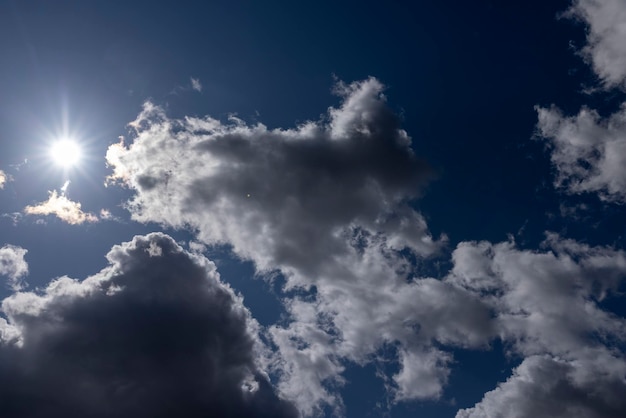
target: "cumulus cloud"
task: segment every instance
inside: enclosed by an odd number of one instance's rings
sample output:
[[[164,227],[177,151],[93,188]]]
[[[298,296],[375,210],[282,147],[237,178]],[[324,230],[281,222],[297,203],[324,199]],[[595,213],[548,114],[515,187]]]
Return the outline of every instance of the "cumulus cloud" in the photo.
[[[538,119],[538,135],[549,143],[551,150],[550,156],[557,173],[555,185],[563,188],[570,193],[595,192],[606,201],[626,202],[626,130],[626,104],[623,104],[620,110],[606,119],[601,118],[597,112],[584,107],[576,116],[564,116],[557,107],[545,108],[537,107]]]
[[[422,215],[411,207],[410,202],[418,197],[433,173],[427,164],[414,153],[410,136],[400,127],[400,119],[386,104],[383,85],[373,77],[359,82],[337,84],[335,91],[343,101],[318,121],[309,121],[293,128],[268,130],[263,124],[250,125],[232,116],[227,123],[208,117],[173,120],[158,106],[147,102],[137,119],[130,124],[138,133],[130,145],[121,142],[108,148],[107,161],[113,171],[109,181],[122,183],[136,192],[127,205],[134,219],[143,222],[153,221],[177,228],[189,228],[197,232],[197,239],[207,244],[229,244],[237,255],[253,261],[260,272],[280,271],[286,279],[285,291],[301,288],[316,293],[307,300],[285,299],[293,321],[270,330],[283,359],[276,363],[282,379],[281,389],[296,400],[304,412],[313,413],[321,402],[340,407],[340,400],[328,390],[328,384],[341,384],[342,361],[368,362],[384,344],[400,344],[398,358],[404,370],[394,379],[397,399],[429,398],[439,396],[447,377],[447,354],[432,349],[433,337],[461,344],[475,344],[482,339],[467,331],[465,324],[438,327],[419,323],[418,317],[428,309],[413,306],[417,297],[433,305],[443,300],[428,301],[425,292],[441,298],[447,286],[433,280],[415,283],[411,259],[426,257],[438,251],[445,239],[433,239]],[[407,360],[423,354],[429,357],[416,367],[432,369],[422,389],[408,388],[417,381],[410,369],[419,363]],[[481,317],[480,313],[468,316],[469,323]],[[424,336],[413,337],[421,325]]]
[[[626,88],[626,4],[621,0],[575,0],[566,15],[579,18],[588,25],[587,40],[587,45],[583,48],[582,52],[606,87],[617,87]]]
[[[545,251],[520,250],[511,242],[493,244],[486,242],[466,242],[459,244],[453,254],[454,267],[446,281],[476,294],[491,307],[494,325],[500,337],[506,344],[513,355],[521,356],[524,360],[509,379],[490,392],[473,408],[459,411],[457,417],[511,416],[518,417],[550,416],[601,417],[623,416],[626,406],[622,395],[626,389],[626,362],[620,349],[626,341],[626,320],[601,309],[598,303],[618,291],[626,276],[626,253],[607,247],[593,247],[549,233],[544,243]]]
[[[49,199],[34,206],[28,206],[24,208],[24,213],[31,215],[54,215],[63,221],[73,225],[96,222],[98,221],[97,215],[89,212],[84,212],[81,207],[81,203],[70,200],[64,193],[60,194],[55,190],[49,193]]]
[[[0,415],[10,418],[28,416],[156,417],[167,416],[203,417],[209,415],[259,417],[296,417],[296,411],[290,404],[278,398],[256,360],[262,348],[257,337],[258,326],[232,290],[221,282],[213,263],[201,256],[187,253],[165,234],[153,233],[113,247],[107,256],[110,266],[80,282],[63,276],[36,293],[16,293],[2,301],[2,309],[7,319],[0,320]]]
[[[25,249],[18,246],[6,245],[0,248],[0,275],[8,276],[10,287],[15,290],[20,290],[24,284],[21,280],[24,276],[28,274],[28,265],[24,258],[28,250]]]

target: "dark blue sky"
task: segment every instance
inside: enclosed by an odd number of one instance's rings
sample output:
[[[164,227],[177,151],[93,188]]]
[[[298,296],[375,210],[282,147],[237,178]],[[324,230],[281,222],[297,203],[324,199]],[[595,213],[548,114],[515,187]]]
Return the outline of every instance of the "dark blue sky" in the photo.
[[[124,135],[128,146],[138,134],[129,128],[147,101],[163,109],[170,120],[209,116],[225,123],[234,114],[250,127],[259,121],[270,129],[294,129],[305,121],[330,122],[329,107],[340,108],[346,99],[332,93],[338,80],[348,84],[374,77],[383,84],[387,105],[412,140],[411,149],[428,164],[429,181],[410,190],[400,179],[388,184],[390,197],[394,187],[413,213],[422,214],[433,239],[448,236],[439,249],[428,254],[405,247],[416,273],[456,286],[460,262],[451,255],[460,242],[486,241],[493,244],[514,241],[515,254],[559,253],[560,244],[544,243],[546,230],[593,249],[563,251],[581,268],[581,288],[598,288],[597,277],[618,277],[609,287],[609,299],[587,296],[624,326],[623,289],[624,266],[607,262],[602,269],[587,259],[599,254],[619,258],[626,239],[623,202],[617,192],[603,199],[604,188],[574,192],[554,184],[558,174],[567,170],[555,163],[558,133],[539,135],[537,107],[557,106],[564,115],[576,115],[583,106],[597,110],[603,119],[618,111],[624,99],[623,84],[609,89],[583,52],[592,22],[561,15],[572,6],[571,0],[510,2],[489,1],[347,2],[54,1],[0,1],[0,171],[9,177],[0,193],[0,246],[10,244],[27,249],[30,292],[63,274],[82,280],[110,264],[104,257],[113,245],[132,240],[133,236],[161,230],[183,244],[196,240],[208,245],[203,254],[215,262],[223,280],[244,296],[244,303],[262,327],[287,327],[297,316],[288,306],[295,293],[281,290],[290,274],[307,276],[308,297],[323,306],[324,272],[292,256],[290,235],[261,212],[258,219],[286,243],[274,252],[256,253],[237,241],[232,228],[218,239],[201,215],[178,214],[185,222],[155,214],[159,204],[140,183],[139,174],[134,185],[104,184],[114,164],[105,160],[106,151]],[[460,409],[473,407],[526,360],[537,354],[558,357],[558,353],[522,348],[524,337],[497,323],[483,344],[474,345],[439,336],[419,348],[450,352],[449,375],[440,395],[394,400],[402,350],[410,346],[408,340],[392,339],[357,360],[338,348],[328,356],[345,368],[346,385],[326,380],[325,388],[343,398],[342,414],[348,417],[387,416],[452,417]],[[82,205],[82,210],[101,217],[100,221],[71,225],[55,216],[27,215],[24,207],[44,202],[51,190],[59,190],[70,179],[66,197]],[[84,157],[79,167],[67,172],[53,166],[48,155],[49,144],[66,132],[82,144]],[[141,223],[130,219],[134,210],[124,202],[138,196],[154,209]],[[590,412],[584,404],[580,410],[554,409],[540,401],[546,417]],[[279,379],[290,374],[283,369],[270,371],[272,389],[284,395]],[[317,217],[304,199],[299,214],[313,214],[323,232],[327,218]],[[610,345],[613,353],[624,351],[623,329]],[[508,249],[487,250],[494,267]],[[611,404],[594,416],[607,416],[625,406]],[[349,334],[349,328],[341,328],[337,316],[330,335]],[[492,318],[514,314],[495,306],[489,305]],[[329,416],[340,401],[320,404],[321,412]],[[198,198],[207,208],[213,203],[197,193],[188,195],[186,203]],[[489,291],[463,288],[473,295],[488,298]],[[156,161],[152,167],[132,166],[149,174],[159,170]],[[350,228],[370,215],[365,211],[352,219]],[[341,213],[350,204],[335,207],[330,193],[328,206]],[[235,187],[240,183],[225,174],[219,178]],[[282,159],[267,159],[282,168],[291,169]],[[506,273],[493,268],[490,272],[506,282]],[[266,166],[259,179],[275,179]],[[103,207],[113,215],[111,220],[97,214]],[[3,299],[14,293],[8,286],[0,290]],[[227,224],[231,218],[216,214],[217,223]],[[392,242],[392,229],[377,231]],[[416,336],[428,327],[417,319]],[[191,79],[199,80],[201,91],[194,90]],[[372,180],[384,183],[372,167]],[[588,0],[574,3],[586,11]],[[625,131],[616,127],[617,142]],[[302,184],[316,183],[305,175]],[[391,170],[391,161],[379,170]],[[318,241],[311,237],[312,253]],[[277,342],[268,345],[280,353]],[[597,347],[601,338],[588,344]]]

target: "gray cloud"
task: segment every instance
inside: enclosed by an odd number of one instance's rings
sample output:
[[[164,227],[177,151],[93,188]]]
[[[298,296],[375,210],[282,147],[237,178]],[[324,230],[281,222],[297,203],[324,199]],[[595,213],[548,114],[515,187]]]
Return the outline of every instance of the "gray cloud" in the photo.
[[[533,356],[526,358],[509,379],[494,390],[487,393],[481,402],[473,408],[461,410],[457,413],[456,418],[509,417],[527,418],[544,416],[564,418],[616,418],[623,417],[626,406],[623,396],[626,390],[624,379],[626,368],[623,361],[604,352],[591,352],[589,357],[583,360],[571,361],[556,357],[544,356]]]
[[[626,134],[626,103],[620,110],[606,119],[601,118],[597,112],[584,107],[576,116],[564,116],[560,110],[554,107],[548,108],[537,107],[538,119],[537,127],[539,136],[547,141],[551,149],[550,157],[558,173],[554,184],[570,193],[595,192],[604,200],[620,202],[626,202]]]
[[[626,102],[619,110],[607,118],[602,118],[597,111],[584,106],[576,116],[565,116],[555,105],[550,108],[535,107],[538,113],[537,136],[546,140],[550,148],[550,155],[557,172],[555,185],[570,193],[594,192],[604,200],[622,203],[626,201],[626,174],[623,168],[626,164]],[[564,16],[580,19],[588,26],[587,41],[582,53],[607,89],[617,87],[626,88],[626,3],[620,0],[575,0]]]
[[[10,287],[15,290],[19,290],[23,285],[22,280],[21,282],[22,277],[28,274],[28,265],[24,258],[28,250],[14,245],[6,245],[0,248],[0,275],[8,276]]]
[[[586,23],[588,27],[587,36],[587,44],[582,51],[583,55],[591,65],[606,87],[626,87],[626,4],[621,0],[576,0],[565,15],[578,18]]]
[[[517,249],[513,243],[464,242],[459,245],[453,254],[454,267],[447,281],[478,295],[491,307],[499,337],[508,345],[511,354],[525,358],[511,378],[486,395],[475,407],[459,412],[458,417],[510,416],[519,417],[551,416],[600,417],[623,416],[626,406],[622,395],[626,389],[626,363],[619,347],[626,342],[626,320],[602,310],[597,303],[616,293],[626,277],[626,255],[623,251],[605,247],[592,247],[548,233],[544,252]]]
[[[17,293],[2,301],[2,308],[8,320],[0,320],[0,415],[4,417],[50,417],[73,416],[108,417],[203,417],[207,415],[253,417],[296,417],[295,408],[278,399],[255,360],[261,347],[256,336],[257,326],[237,296],[220,281],[213,263],[202,257],[185,252],[167,235],[156,233],[135,237],[132,241],[113,247],[107,256],[110,266],[80,282],[64,276],[55,280],[39,293]]]

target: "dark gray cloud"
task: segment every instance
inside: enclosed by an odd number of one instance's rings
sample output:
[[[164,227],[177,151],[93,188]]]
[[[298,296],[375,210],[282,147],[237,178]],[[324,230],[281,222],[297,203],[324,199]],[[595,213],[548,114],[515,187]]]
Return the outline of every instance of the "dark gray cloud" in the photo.
[[[257,339],[257,326],[237,296],[220,281],[213,263],[202,257],[185,252],[167,235],[154,233],[114,247],[107,256],[110,266],[83,281],[62,277],[51,282],[46,289],[36,293],[16,293],[3,301],[2,308],[8,319],[0,321],[0,417],[173,417],[239,416],[244,417],[295,417],[294,407],[278,398],[258,364],[261,347]]]

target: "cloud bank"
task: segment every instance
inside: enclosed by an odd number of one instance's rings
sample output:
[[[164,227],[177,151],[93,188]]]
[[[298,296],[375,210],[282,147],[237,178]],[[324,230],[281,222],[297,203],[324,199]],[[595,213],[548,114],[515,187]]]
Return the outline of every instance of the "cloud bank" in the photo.
[[[28,265],[24,258],[28,250],[25,249],[18,246],[10,245],[6,245],[0,248],[0,275],[8,276],[9,282],[9,286],[14,290],[20,290],[23,284],[21,280],[24,276],[28,274]]]
[[[73,416],[108,417],[203,417],[207,416],[296,417],[295,408],[277,397],[256,361],[261,347],[256,335],[258,328],[239,298],[221,282],[212,262],[202,257],[185,252],[168,235],[153,233],[113,247],[107,256],[110,266],[81,282],[64,276],[53,281],[40,292],[16,293],[2,301],[2,310],[8,320],[0,319],[0,415],[4,417],[50,417]]]

